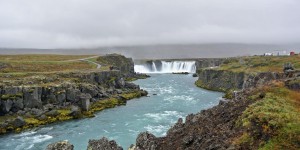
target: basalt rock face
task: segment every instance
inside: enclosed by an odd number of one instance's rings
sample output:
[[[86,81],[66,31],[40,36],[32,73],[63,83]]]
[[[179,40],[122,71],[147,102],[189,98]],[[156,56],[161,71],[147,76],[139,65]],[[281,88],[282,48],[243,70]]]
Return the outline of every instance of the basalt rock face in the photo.
[[[226,59],[227,58],[205,58],[201,59],[197,59],[196,62],[196,68],[199,69],[211,67],[216,67],[221,65]]]
[[[64,77],[77,78],[81,81],[75,82],[63,82],[59,84],[55,85],[51,85],[11,86],[6,86],[2,85],[0,88],[0,115],[4,115],[10,112],[15,113],[20,110],[37,108],[42,109],[46,104],[51,104],[57,107],[63,107],[69,105],[75,105],[79,106],[84,110],[89,110],[89,106],[92,99],[100,99],[107,98],[115,94],[120,94],[120,91],[125,90],[139,90],[139,86],[132,83],[125,82],[122,73],[119,71],[106,71],[102,72],[80,73],[75,73],[63,74]]]
[[[253,102],[248,100],[244,97],[248,93],[247,92],[237,94],[236,99],[227,101],[220,101],[219,105],[209,109],[201,111],[200,113],[187,115],[185,122],[180,118],[176,124],[168,131],[166,137],[156,137],[151,134],[146,132],[139,135],[136,141],[135,150],[141,150],[139,149],[148,150],[185,150],[208,149],[212,150],[215,149],[238,149],[238,147],[234,147],[234,145],[232,145],[232,141],[242,132],[241,128],[236,126],[235,123],[246,107]]]
[[[3,119],[0,123],[0,134],[16,131],[43,124],[51,123],[56,121],[60,121],[85,117],[92,117],[94,112],[124,104],[127,102],[121,99],[122,95],[130,93],[135,93],[131,98],[142,96],[146,96],[147,92],[140,90],[139,86],[126,81],[128,78],[133,79],[141,77],[139,74],[135,74],[133,60],[120,55],[108,55],[101,58],[114,62],[114,66],[112,70],[103,71],[101,70],[94,70],[67,72],[62,72],[47,74],[38,74],[26,77],[23,79],[13,79],[8,82],[0,82],[0,117],[5,116],[11,116],[7,118],[15,119],[17,115],[23,117],[26,122],[25,126],[21,123],[22,119],[17,120],[17,126],[13,125],[13,120]],[[111,105],[100,106],[102,100],[111,101]]]
[[[243,89],[256,87],[261,86],[270,81],[275,80],[282,79],[285,77],[283,73],[265,72],[258,73],[254,74],[249,74],[242,72],[236,72],[220,70],[212,69],[198,69],[197,72],[199,79],[198,77],[197,85],[203,88],[219,91],[227,91],[233,89]]]
[[[117,54],[107,54],[109,55],[101,56],[96,60],[102,65],[107,65],[112,67],[112,69],[120,70],[123,73],[127,75],[130,74],[134,73],[134,63],[132,59],[133,58],[127,58],[124,56]]]
[[[209,69],[199,69],[201,70],[197,70],[198,78],[198,86],[200,86],[207,89],[210,89],[218,91],[225,91],[231,89],[242,89],[243,87],[245,76],[245,74],[243,73],[237,73],[228,71]]]

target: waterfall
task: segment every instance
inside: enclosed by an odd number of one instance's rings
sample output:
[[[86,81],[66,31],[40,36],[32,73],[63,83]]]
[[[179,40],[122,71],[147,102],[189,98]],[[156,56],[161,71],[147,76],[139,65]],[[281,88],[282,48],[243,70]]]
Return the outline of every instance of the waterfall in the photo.
[[[177,73],[182,72],[195,73],[196,71],[195,61],[150,61],[152,62],[147,62],[139,64],[135,64],[134,68],[136,73]]]

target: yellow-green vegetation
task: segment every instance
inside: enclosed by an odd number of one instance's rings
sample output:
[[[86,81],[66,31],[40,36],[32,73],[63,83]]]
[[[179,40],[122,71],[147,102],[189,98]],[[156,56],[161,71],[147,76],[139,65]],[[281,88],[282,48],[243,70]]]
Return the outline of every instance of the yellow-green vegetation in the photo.
[[[135,98],[143,96],[141,94],[141,92],[137,91],[138,92],[125,93],[120,96],[126,100],[129,100]]]
[[[28,73],[40,72],[38,73],[47,72],[68,71],[76,70],[80,70],[93,69],[95,68],[94,64],[89,63],[85,61],[81,61],[80,59],[91,57],[90,55],[36,55],[32,54],[34,55],[0,55],[0,73],[7,73],[12,74],[23,73],[21,74]]]
[[[72,115],[71,112],[71,108],[59,109],[57,110],[57,114],[53,116],[49,115],[46,114],[46,118],[40,119],[42,118],[35,117],[33,116],[24,118],[26,125],[22,127],[18,128],[11,125],[5,128],[0,128],[0,134],[3,134],[12,131],[19,132],[24,130],[27,129],[40,126],[40,125],[44,125],[60,121],[64,121],[74,119],[89,117],[93,117],[95,112],[101,111],[105,109],[117,107],[116,106],[124,105],[126,104],[126,100],[129,100],[135,98],[141,97],[141,92],[139,91],[133,91],[119,95],[116,95],[110,98],[109,98],[102,100],[97,101],[93,103],[92,104],[89,111],[80,111],[80,116]],[[18,116],[0,116],[0,123],[4,123],[7,119],[11,119],[12,120],[16,118]],[[123,98],[125,100],[122,100],[118,98],[115,97],[119,96]]]
[[[4,62],[8,62],[17,61],[17,62],[22,61],[62,61],[75,60],[90,57],[93,55],[63,55],[45,54],[25,54],[23,55],[0,55],[0,60]]]
[[[126,102],[122,100],[118,99],[114,97],[110,98],[103,100],[98,101],[92,104],[91,108],[89,112],[94,113],[94,112],[103,110],[107,108],[112,108],[117,106],[126,104]],[[141,92],[139,91],[132,91],[134,92],[125,93],[120,95],[120,97],[124,98],[125,100],[129,100],[135,98],[141,97]]]
[[[229,70],[235,72],[255,73],[258,72],[265,72],[269,71],[274,72],[283,72],[283,66],[284,64],[289,62],[293,64],[295,68],[300,68],[300,56],[296,55],[297,56],[258,56],[244,57],[232,58],[225,60],[225,62],[217,69],[224,70]]]
[[[274,82],[272,85],[266,86],[261,89],[257,89],[249,99],[250,100],[255,100],[256,102],[251,105],[244,111],[242,117],[241,115],[237,123],[237,124],[247,129],[245,133],[235,141],[236,144],[241,145],[245,144],[251,147],[252,146],[258,144],[260,149],[290,149],[288,150],[296,149],[300,149],[300,93],[298,92],[287,89],[281,82]],[[258,140],[259,140],[259,143],[255,143],[253,142]]]
[[[37,62],[33,61],[29,62],[25,62],[19,61],[21,62],[8,62],[9,66],[0,70],[1,73],[16,73],[20,72],[24,73],[29,72],[48,72],[67,71],[78,70],[89,69],[93,69],[94,67],[95,66],[91,64],[86,62],[80,61],[69,61],[53,62],[49,61],[45,62]]]
[[[1,100],[6,100],[10,99],[13,100],[19,97],[20,98],[24,97],[23,96],[23,93],[18,93],[14,95],[8,94],[1,95]]]
[[[11,125],[5,128],[1,128],[0,126],[0,134],[3,134],[7,132],[12,131],[19,132],[29,128],[36,127],[41,126],[39,125],[44,125],[59,121],[63,121],[73,119],[73,116],[70,115],[71,112],[69,108],[65,108],[67,109],[61,109],[57,110],[57,115],[53,116],[47,116],[43,119],[39,119],[35,117],[25,117],[24,119],[26,123],[26,125],[21,127],[15,127]],[[0,123],[2,123],[9,119],[13,120],[14,119],[18,116],[1,116],[0,119]]]
[[[195,85],[198,87],[205,89],[214,91],[225,92],[229,94],[230,94],[230,92],[234,91],[232,90],[228,91],[224,88],[218,87],[214,88],[216,87],[209,86],[209,84],[204,84],[201,80],[197,80],[196,82],[195,80]]]

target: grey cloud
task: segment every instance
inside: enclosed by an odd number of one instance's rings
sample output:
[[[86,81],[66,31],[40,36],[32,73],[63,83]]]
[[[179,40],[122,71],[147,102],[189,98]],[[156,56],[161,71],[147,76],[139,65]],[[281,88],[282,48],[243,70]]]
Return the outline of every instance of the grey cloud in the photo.
[[[0,47],[25,47],[48,48],[90,47],[124,45],[156,44],[183,43],[221,43],[227,42],[242,43],[263,43],[278,44],[295,43],[299,42],[300,34],[300,22],[299,18],[300,10],[296,7],[300,6],[300,0],[208,0],[96,0],[28,0],[24,1],[16,0],[0,0]]]

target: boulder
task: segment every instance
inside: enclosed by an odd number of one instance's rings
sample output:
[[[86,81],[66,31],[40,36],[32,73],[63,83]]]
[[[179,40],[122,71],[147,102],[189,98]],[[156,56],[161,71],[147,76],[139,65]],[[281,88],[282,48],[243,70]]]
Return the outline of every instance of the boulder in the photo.
[[[73,106],[75,105],[71,106],[71,111],[70,115],[74,117],[75,118],[80,118],[82,116],[80,108],[77,106]]]
[[[24,107],[23,99],[21,98],[15,98],[17,99],[13,100],[12,111],[15,112],[16,112],[23,109]]]
[[[31,108],[41,108],[42,106],[41,95],[42,91],[41,87],[36,87],[34,88],[25,88],[23,89],[24,97],[24,107]]]
[[[46,150],[73,150],[74,148],[74,146],[70,143],[67,141],[60,141],[55,143],[49,144],[46,148]]]
[[[19,116],[15,119],[14,120],[12,123],[13,126],[19,128],[17,127],[21,127],[25,125],[26,123],[24,119],[21,117]]]
[[[50,111],[45,113],[45,115],[49,116],[54,117],[60,114],[59,113],[57,110],[52,110]]]
[[[87,111],[89,110],[90,106],[90,99],[92,98],[90,94],[83,94],[83,92],[80,96],[80,98],[79,98],[81,102],[81,106],[82,110]]]
[[[125,80],[123,78],[119,78],[121,79],[117,80],[116,84],[116,88],[124,88],[125,86]]]
[[[66,100],[69,102],[74,103],[78,101],[79,99],[78,98],[78,94],[79,96],[81,92],[80,91],[80,90],[72,88],[68,88],[70,89],[67,89],[66,94]]]
[[[144,90],[140,90],[141,96],[147,96],[148,94],[148,92]]]
[[[11,110],[13,103],[13,101],[8,99],[9,100],[0,100],[2,101],[1,104],[1,110],[3,113],[7,113]]]
[[[62,105],[66,100],[66,93],[65,92],[61,92],[57,94],[56,97],[56,98],[60,105]]]
[[[133,83],[126,82],[125,85],[126,88],[133,89],[139,89],[139,86]]]
[[[109,141],[107,138],[104,137],[99,140],[89,140],[87,148],[87,150],[123,150],[123,148],[119,146],[118,145],[114,140]]]
[[[31,110],[31,114],[37,117],[42,115],[44,113],[41,109],[33,108]]]
[[[155,141],[156,137],[154,135],[148,132],[143,132],[139,134],[136,140],[136,145],[135,150],[156,150],[158,147],[156,140]]]
[[[83,93],[87,93],[91,95],[92,97],[96,97],[101,91],[102,89],[95,85],[89,84],[85,84],[81,85],[81,92]]]

